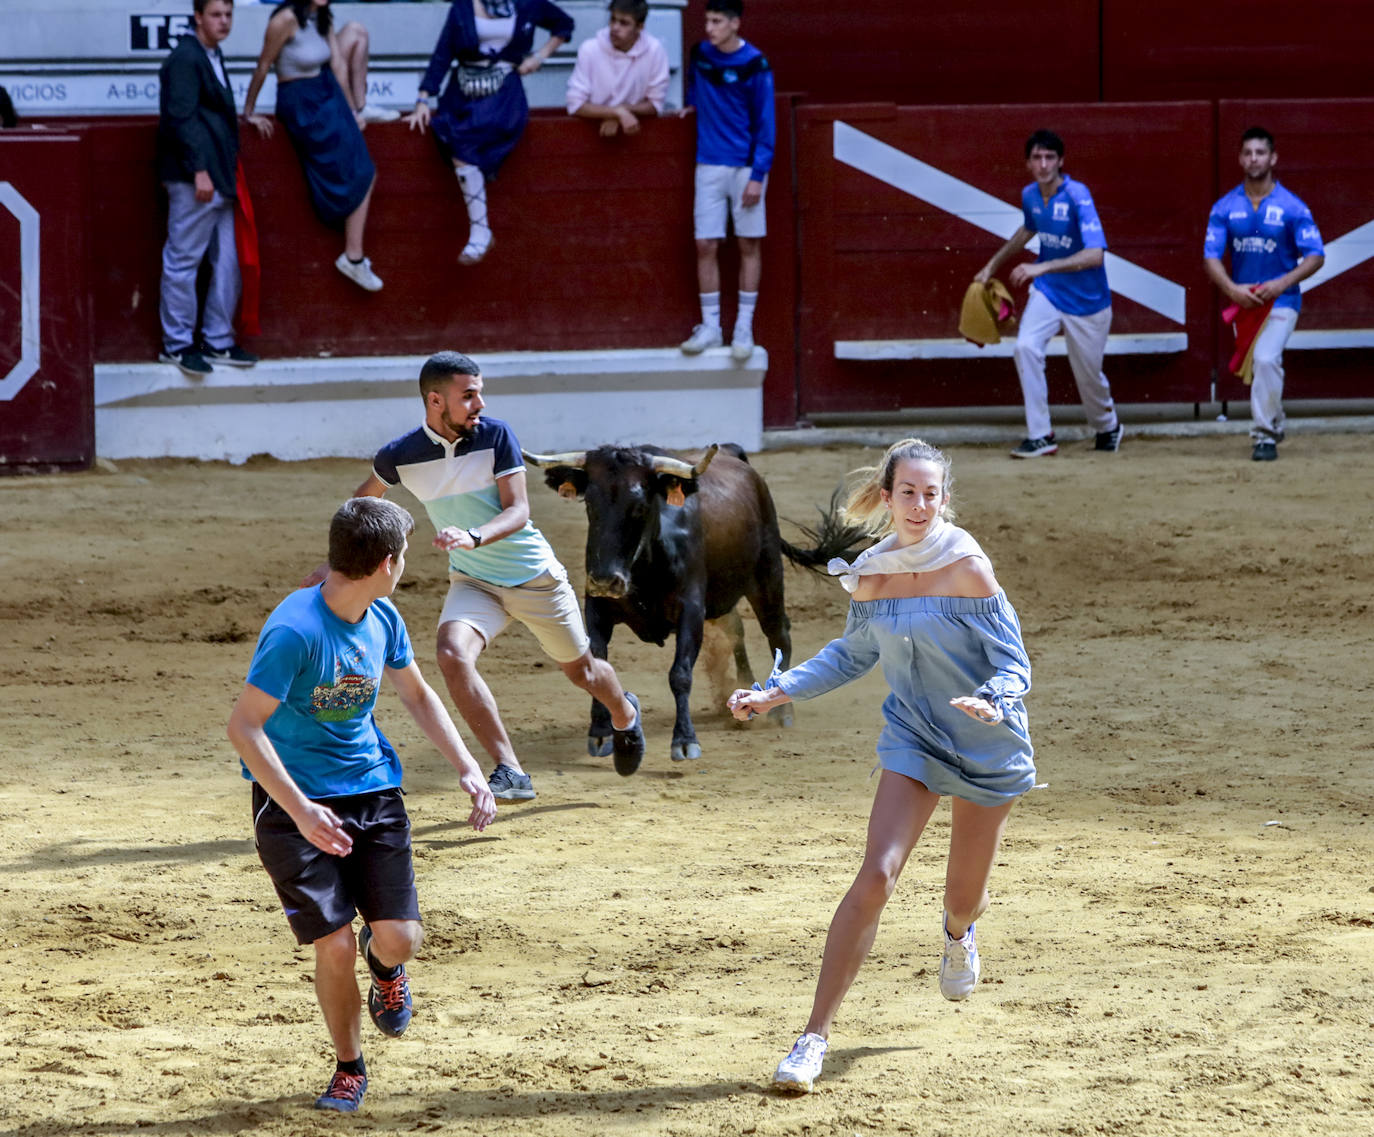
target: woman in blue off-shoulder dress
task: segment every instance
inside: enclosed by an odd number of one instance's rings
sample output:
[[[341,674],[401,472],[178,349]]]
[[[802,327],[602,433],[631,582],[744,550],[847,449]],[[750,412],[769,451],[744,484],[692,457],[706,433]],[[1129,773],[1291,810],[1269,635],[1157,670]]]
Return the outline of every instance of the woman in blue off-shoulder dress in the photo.
[[[1030,669],[1015,611],[994,576],[991,563],[971,535],[952,525],[950,460],[921,440],[906,439],[889,448],[879,466],[863,472],[845,507],[846,517],[885,537],[851,564],[833,560],[830,569],[853,595],[844,633],[808,661],[770,678],[763,690],[735,691],[727,704],[736,718],[746,719],[790,700],[814,697],[858,678],[880,665],[890,690],[882,706],[884,724],[876,748],[883,769],[870,816],[864,862],[831,922],[810,1020],[774,1075],[775,1086],[806,1093],[820,1074],[832,1020],[874,941],[882,911],[911,852],[943,795],[952,798],[951,834],[944,895],[944,947],[939,974],[941,994],[960,1001],[974,992],[980,969],[973,924],[989,906],[987,884],[1007,818],[1016,799],[1035,785],[1035,771],[1023,697],[1030,689]]]

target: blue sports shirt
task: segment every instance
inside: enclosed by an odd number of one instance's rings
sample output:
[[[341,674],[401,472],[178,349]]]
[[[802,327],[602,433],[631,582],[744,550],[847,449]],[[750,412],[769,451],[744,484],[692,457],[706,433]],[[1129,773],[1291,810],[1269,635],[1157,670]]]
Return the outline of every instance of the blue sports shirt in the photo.
[[[1275,182],[1272,191],[1256,207],[1252,206],[1242,183],[1213,204],[1209,217],[1204,247],[1204,257],[1222,260],[1229,245],[1231,253],[1231,277],[1237,284],[1246,285],[1275,279],[1288,273],[1307,255],[1324,255],[1323,241],[1310,210],[1299,198]],[[1294,284],[1274,300],[1274,307],[1301,310],[1301,286]]]
[[[1083,183],[1062,174],[1062,184],[1047,203],[1042,196],[1038,184],[1032,183],[1022,191],[1023,226],[1037,235],[1040,245],[1036,264],[1068,257],[1086,248],[1107,248],[1104,232],[1089,190]],[[1091,315],[1111,306],[1111,294],[1104,265],[1069,272],[1048,273],[1035,279],[1032,286],[1043,294],[1062,313],[1082,316]]]
[[[296,591],[280,603],[262,627],[246,682],[280,701],[264,728],[288,773],[308,798],[317,799],[374,792],[399,786],[403,777],[398,756],[374,722],[373,713],[384,668],[403,669],[413,661],[413,651],[403,620],[390,600],[376,599],[356,625],[344,621],[328,607],[320,586]],[[243,777],[253,780],[245,766]]]
[[[690,52],[685,103],[696,108],[697,128],[696,164],[751,168],[751,180],[762,181],[771,169],[775,147],[774,79],[766,58],[752,45],[744,41],[734,53],[724,53],[707,42],[697,43]]]
[[[449,443],[425,424],[385,445],[376,455],[373,468],[376,477],[389,487],[402,484],[423,504],[437,532],[447,527],[475,528],[497,516],[502,510],[497,480],[525,469],[519,443],[506,422],[482,416],[473,435]],[[450,570],[502,587],[518,587],[559,564],[544,535],[527,520],[522,529],[499,541],[473,549],[452,549],[449,554]]]

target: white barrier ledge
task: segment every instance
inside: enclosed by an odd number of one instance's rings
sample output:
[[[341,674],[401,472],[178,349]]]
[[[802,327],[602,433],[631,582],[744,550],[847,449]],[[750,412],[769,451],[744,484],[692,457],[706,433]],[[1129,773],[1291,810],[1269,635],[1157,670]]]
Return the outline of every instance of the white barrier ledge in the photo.
[[[1294,331],[1287,344],[1287,350],[1316,350],[1353,349],[1374,347],[1374,329],[1320,329]]]
[[[834,343],[834,358],[861,361],[888,361],[892,360],[1009,358],[1013,355],[1015,339],[1004,339],[1001,343],[980,347],[960,337],[904,340],[841,340]],[[1186,332],[1109,335],[1105,354],[1112,355],[1168,354],[1186,352],[1188,342]],[[1066,356],[1066,347],[1062,336],[1055,336],[1046,349],[1047,356]]]
[[[184,457],[240,463],[259,453],[287,460],[327,457],[371,457],[384,442],[418,425],[423,415],[417,380],[426,356],[268,359],[249,369],[219,368],[203,379],[190,379],[174,366],[157,362],[95,366],[96,452],[106,458]],[[722,347],[691,358],[674,348],[585,352],[522,352],[478,354],[490,415],[510,422],[526,449],[556,451],[616,443],[690,448],[715,440],[736,442],[749,451],[762,448],[762,387],[768,355],[761,347],[741,365]]]

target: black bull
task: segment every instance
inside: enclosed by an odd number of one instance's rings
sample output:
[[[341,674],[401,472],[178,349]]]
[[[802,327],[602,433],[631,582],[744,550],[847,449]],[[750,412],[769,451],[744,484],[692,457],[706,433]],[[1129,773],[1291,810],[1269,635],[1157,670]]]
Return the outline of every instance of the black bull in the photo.
[[[741,598],[747,598],[774,653],[780,652],[784,669],[790,661],[791,643],[784,601],[783,556],[812,568],[853,545],[856,534],[833,525],[833,508],[819,534],[819,548],[800,551],[781,539],[772,498],[763,479],[734,446],[723,451],[714,444],[693,464],[653,447],[611,447],[553,455],[523,455],[530,465],[544,469],[546,483],[563,497],[584,499],[588,518],[585,613],[592,654],[604,660],[615,625],[623,622],[643,641],[662,645],[671,634],[677,637],[669,681],[677,709],[670,756],[676,761],[701,755],[689,708],[693,669],[702,646],[704,621],[730,616]],[[607,708],[593,700],[588,746],[593,756],[610,753],[612,725]],[[736,644],[736,660],[747,671],[741,643]],[[783,706],[781,720],[790,726],[790,705]]]

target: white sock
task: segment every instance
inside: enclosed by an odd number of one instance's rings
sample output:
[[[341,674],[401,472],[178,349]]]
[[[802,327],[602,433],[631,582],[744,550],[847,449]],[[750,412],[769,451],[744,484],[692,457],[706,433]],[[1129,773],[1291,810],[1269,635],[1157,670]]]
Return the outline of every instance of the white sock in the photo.
[[[460,185],[470,220],[469,240],[463,251],[464,256],[481,258],[490,246],[492,236],[488,220],[485,178],[480,168],[472,165],[463,165],[454,168]]]
[[[707,327],[719,329],[721,325],[720,316],[720,291],[699,293],[699,297],[702,316],[702,324]]]
[[[752,336],[752,322],[758,297],[758,291],[749,292],[741,291],[739,295],[738,310],[734,333],[737,338],[742,334]]]

